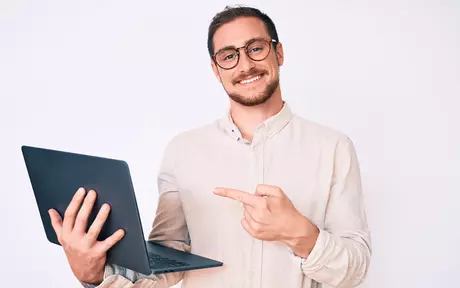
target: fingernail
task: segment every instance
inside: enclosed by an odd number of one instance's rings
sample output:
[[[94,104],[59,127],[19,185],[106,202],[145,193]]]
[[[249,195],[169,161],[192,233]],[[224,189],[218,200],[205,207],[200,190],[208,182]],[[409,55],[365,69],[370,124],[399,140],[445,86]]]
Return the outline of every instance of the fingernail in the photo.
[[[82,196],[84,193],[84,187],[83,189],[82,187],[78,189],[78,195]]]

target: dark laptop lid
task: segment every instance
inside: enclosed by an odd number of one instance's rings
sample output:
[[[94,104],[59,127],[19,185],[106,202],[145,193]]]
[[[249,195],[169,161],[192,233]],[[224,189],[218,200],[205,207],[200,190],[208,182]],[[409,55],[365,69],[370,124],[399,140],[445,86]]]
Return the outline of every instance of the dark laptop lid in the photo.
[[[111,212],[99,236],[99,240],[103,240],[121,228],[125,230],[125,236],[107,253],[107,261],[149,275],[150,270],[141,223],[128,164],[124,161],[48,149],[28,146],[22,146],[23,155],[45,232],[49,241],[59,245],[56,235],[52,227],[48,211],[52,208],[56,209],[63,218],[65,210],[79,187],[84,187],[87,193],[91,188],[97,192],[97,199],[89,220],[88,229],[103,203],[108,203],[111,207]]]

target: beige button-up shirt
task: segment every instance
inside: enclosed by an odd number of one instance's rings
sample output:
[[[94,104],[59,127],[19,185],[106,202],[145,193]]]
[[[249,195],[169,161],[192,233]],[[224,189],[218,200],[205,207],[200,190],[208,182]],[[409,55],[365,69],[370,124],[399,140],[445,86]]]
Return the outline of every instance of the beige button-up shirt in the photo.
[[[358,160],[352,143],[349,138],[341,133],[306,120],[292,113],[286,102],[283,109],[277,114],[258,126],[251,142],[243,139],[229,114],[209,125],[185,132],[175,137],[167,147],[158,177],[159,200],[156,217],[148,239],[224,262],[222,267],[146,276],[112,265],[106,265],[105,281],[97,287],[106,288],[150,287],[161,288],[173,286],[182,280],[182,288],[261,288],[354,287],[363,281],[370,263],[371,251],[370,237],[364,208]],[[212,194],[214,187],[220,186],[253,192],[258,183],[279,186],[302,214],[319,227],[320,233],[315,246],[310,255],[305,259],[298,257],[283,243],[264,241],[252,238],[242,227],[243,208],[237,201]]]

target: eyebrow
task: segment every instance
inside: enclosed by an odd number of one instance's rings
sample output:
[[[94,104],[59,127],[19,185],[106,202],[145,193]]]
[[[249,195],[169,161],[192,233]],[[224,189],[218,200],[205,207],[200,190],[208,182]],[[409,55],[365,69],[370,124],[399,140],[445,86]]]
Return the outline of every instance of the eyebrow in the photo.
[[[234,45],[229,45],[227,46],[226,46],[218,50],[213,54],[215,54],[219,53],[221,51],[229,49],[236,49],[236,46]],[[262,37],[258,37],[252,38],[246,41],[245,44],[241,47],[243,47],[249,43],[250,42],[256,40],[261,40],[265,39],[265,38],[261,36]]]

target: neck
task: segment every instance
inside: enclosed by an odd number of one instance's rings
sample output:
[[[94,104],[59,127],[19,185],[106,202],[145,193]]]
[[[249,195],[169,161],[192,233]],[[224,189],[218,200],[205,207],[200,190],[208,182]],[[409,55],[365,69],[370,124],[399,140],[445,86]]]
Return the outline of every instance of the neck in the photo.
[[[237,126],[241,133],[243,137],[247,140],[252,141],[255,129],[260,124],[269,118],[277,114],[281,110],[283,106],[283,102],[279,88],[278,88],[269,100],[262,104],[248,107],[235,102],[231,100],[230,107],[230,111],[233,122]]]

